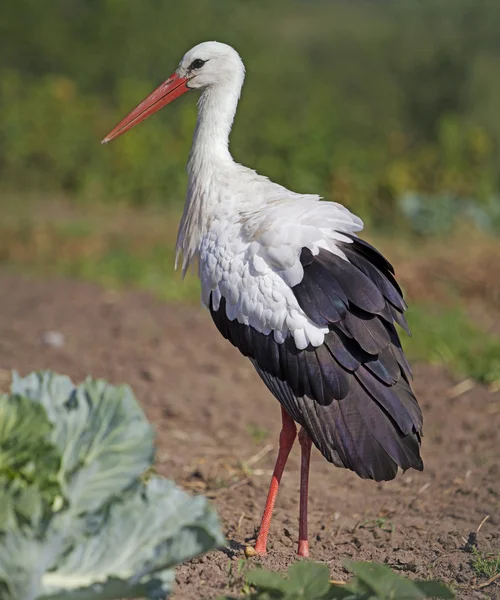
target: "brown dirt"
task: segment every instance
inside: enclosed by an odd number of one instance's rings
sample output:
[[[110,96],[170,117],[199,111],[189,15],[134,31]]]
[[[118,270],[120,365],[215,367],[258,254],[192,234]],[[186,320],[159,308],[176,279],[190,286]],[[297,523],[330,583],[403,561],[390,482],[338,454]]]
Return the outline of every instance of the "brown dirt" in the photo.
[[[239,591],[244,580],[236,571],[246,543],[252,541],[258,524],[273,463],[280,420],[278,404],[265,389],[249,363],[218,335],[208,316],[197,309],[162,304],[144,293],[110,293],[92,285],[60,280],[46,281],[30,280],[4,272],[0,276],[0,364],[3,388],[7,386],[8,370],[15,369],[24,374],[34,369],[51,368],[79,380],[89,373],[116,382],[129,382],[157,430],[158,470],[192,491],[212,496],[228,540],[228,547],[190,562],[178,569],[175,600],[196,600]],[[417,365],[415,387],[425,415],[424,473],[407,472],[392,482],[381,484],[359,480],[354,474],[330,466],[317,452],[313,455],[311,480],[310,531],[312,558],[329,564],[334,579],[348,578],[342,564],[345,559],[382,561],[412,577],[442,579],[455,585],[458,598],[500,598],[498,582],[480,590],[472,589],[486,580],[477,579],[471,565],[471,555],[462,549],[467,538],[489,514],[478,535],[479,550],[486,552],[500,549],[500,468],[499,461],[500,395],[478,386],[461,393],[452,377],[439,368]],[[298,507],[298,449],[293,450],[280,493],[271,530],[269,555],[259,561],[266,567],[283,571],[294,558]],[[42,344],[43,333],[54,329],[64,334],[65,346],[58,348]]]

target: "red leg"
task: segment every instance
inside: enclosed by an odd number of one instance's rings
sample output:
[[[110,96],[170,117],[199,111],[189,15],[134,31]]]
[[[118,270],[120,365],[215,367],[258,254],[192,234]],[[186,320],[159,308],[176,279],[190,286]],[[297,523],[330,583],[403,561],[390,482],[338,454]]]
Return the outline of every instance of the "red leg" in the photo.
[[[261,523],[259,532],[255,546],[255,552],[258,554],[266,554],[267,541],[271,520],[273,510],[283,472],[291,449],[296,437],[296,426],[294,421],[282,407],[282,427],[279,440],[279,451],[274,470]]]
[[[305,430],[302,427],[299,433],[299,442],[301,446],[301,467],[300,490],[299,528],[298,555],[304,557],[309,557],[308,531],[307,521],[308,515],[308,493],[309,471],[311,446],[312,442],[311,439]]]

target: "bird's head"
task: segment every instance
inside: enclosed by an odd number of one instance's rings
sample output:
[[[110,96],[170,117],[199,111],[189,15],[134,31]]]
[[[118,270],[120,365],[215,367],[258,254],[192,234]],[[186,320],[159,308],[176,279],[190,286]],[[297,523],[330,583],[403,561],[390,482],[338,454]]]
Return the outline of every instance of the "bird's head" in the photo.
[[[213,41],[200,43],[188,51],[184,56],[175,72],[165,81],[161,84],[122,120],[101,142],[105,144],[120,136],[189,90],[196,89],[202,90],[218,86],[231,85],[239,89],[243,81],[245,71],[243,63],[238,53],[230,45]]]
[[[244,67],[241,59],[238,53],[229,45],[217,42],[203,42],[194,47],[185,54],[178,67],[175,73],[180,77],[184,77],[187,81],[187,87],[191,89],[203,89],[210,86],[223,84],[225,82],[232,82],[236,79],[240,79],[244,74]]]

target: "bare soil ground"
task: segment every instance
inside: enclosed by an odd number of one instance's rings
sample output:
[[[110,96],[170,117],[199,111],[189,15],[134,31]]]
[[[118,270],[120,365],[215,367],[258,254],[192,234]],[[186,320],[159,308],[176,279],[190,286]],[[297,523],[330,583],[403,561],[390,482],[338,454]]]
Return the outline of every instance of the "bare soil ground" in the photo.
[[[178,570],[175,600],[197,600],[240,591],[243,581],[236,568],[247,543],[252,542],[259,522],[276,451],[280,419],[279,407],[260,381],[250,364],[219,336],[206,313],[196,309],[163,304],[144,293],[111,293],[89,284],[60,280],[30,280],[6,272],[0,274],[0,370],[2,388],[7,388],[11,368],[25,374],[33,369],[50,368],[80,380],[89,373],[117,383],[129,382],[157,431],[158,470],[193,492],[203,493],[214,499],[229,546],[184,565]],[[463,545],[488,515],[477,536],[479,550],[486,552],[500,549],[500,393],[491,393],[481,386],[463,387],[442,369],[416,364],[415,388],[425,415],[423,450],[425,472],[406,472],[390,483],[379,484],[360,480],[352,473],[332,467],[315,451],[312,463],[310,510],[311,557],[328,564],[335,579],[348,579],[343,560],[377,560],[417,578],[440,578],[454,585],[458,598],[500,598],[499,581],[477,590],[486,579],[477,579]],[[272,526],[268,557],[258,560],[266,567],[283,571],[295,557],[298,509],[298,448],[293,450],[279,496]],[[63,347],[48,346],[43,340],[46,331],[60,331],[64,337]]]

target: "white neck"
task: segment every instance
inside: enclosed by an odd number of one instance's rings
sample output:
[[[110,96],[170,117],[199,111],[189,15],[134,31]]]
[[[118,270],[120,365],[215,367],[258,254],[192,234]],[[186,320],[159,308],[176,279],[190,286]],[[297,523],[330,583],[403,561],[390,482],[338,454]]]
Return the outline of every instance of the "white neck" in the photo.
[[[211,185],[215,176],[222,171],[228,171],[236,166],[229,150],[229,136],[234,118],[243,82],[243,74],[240,76],[209,87],[204,90],[198,103],[198,116],[187,168],[188,174],[188,189],[184,211],[179,229],[176,250],[176,266],[179,254],[183,252],[183,273],[185,273],[192,259],[198,251],[200,242],[208,222],[208,217],[217,211],[217,205],[220,200],[216,186]]]
[[[228,148],[229,142],[229,137],[239,98],[241,87],[241,83],[238,87],[232,82],[227,82],[205,89],[201,95],[198,104],[198,115],[188,165],[188,175],[195,175],[198,169],[208,162],[212,163],[221,160],[233,162]]]

